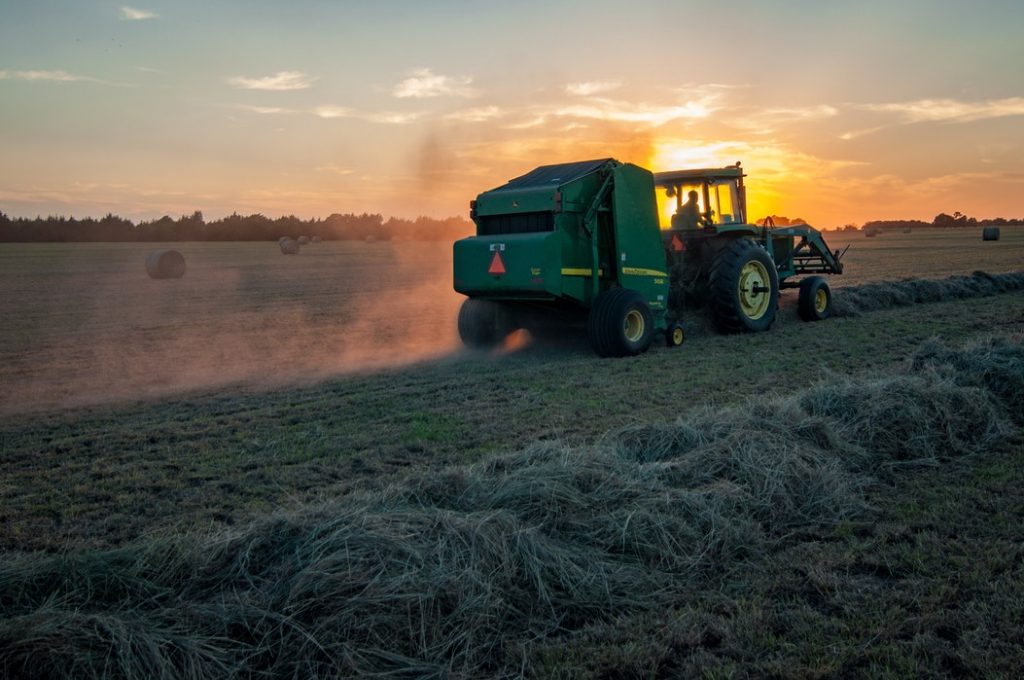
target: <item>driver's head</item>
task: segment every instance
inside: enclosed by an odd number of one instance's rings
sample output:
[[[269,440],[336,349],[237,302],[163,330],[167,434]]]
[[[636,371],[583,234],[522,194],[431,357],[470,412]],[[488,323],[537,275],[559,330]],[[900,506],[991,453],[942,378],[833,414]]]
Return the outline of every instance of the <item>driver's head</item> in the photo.
[[[698,192],[694,190],[692,190],[688,192],[688,200],[695,203],[698,201]]]

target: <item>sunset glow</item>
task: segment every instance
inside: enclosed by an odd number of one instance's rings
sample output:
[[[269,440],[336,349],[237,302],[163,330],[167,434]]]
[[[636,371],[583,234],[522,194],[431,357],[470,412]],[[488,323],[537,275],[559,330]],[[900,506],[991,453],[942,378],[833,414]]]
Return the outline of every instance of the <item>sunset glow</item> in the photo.
[[[636,3],[528,2],[497,6],[448,2],[329,3],[225,2],[212,5],[189,0],[127,7],[100,2],[19,3],[5,9],[0,31],[0,211],[13,216],[118,214],[136,219],[201,211],[212,219],[232,212],[323,217],[335,212],[375,212],[402,217],[462,215],[474,195],[542,164],[611,156],[657,170],[742,164],[747,173],[749,218],[773,213],[806,219],[820,228],[884,218],[931,218],[941,211],[1007,217],[1024,215],[1024,94],[1018,72],[1024,49],[1014,33],[1024,21],[1024,4],[999,0],[969,6],[951,1],[841,4],[692,2],[684,7],[652,0]],[[680,31],[691,17],[714,16],[717,30]]]

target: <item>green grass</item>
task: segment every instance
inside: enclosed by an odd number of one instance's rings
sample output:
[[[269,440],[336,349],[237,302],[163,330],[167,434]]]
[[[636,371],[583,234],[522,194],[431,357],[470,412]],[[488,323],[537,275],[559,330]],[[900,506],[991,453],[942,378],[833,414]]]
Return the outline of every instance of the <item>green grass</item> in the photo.
[[[639,677],[1015,677],[1024,665],[1020,613],[1024,607],[1024,470],[1024,441],[1019,439],[985,461],[918,471],[900,479],[898,488],[878,488],[868,498],[875,512],[870,522],[840,524],[831,534],[806,535],[773,553],[761,569],[750,570],[711,589],[696,589],[679,607],[667,612],[623,617],[612,625],[596,625],[536,650],[543,676],[580,678]],[[1004,480],[978,479],[974,464],[1006,471]]]
[[[1024,295],[1010,295],[896,309],[809,325],[784,318],[772,332],[747,336],[699,336],[676,351],[657,346],[648,354],[629,360],[599,360],[582,344],[496,356],[471,354],[372,375],[344,377],[312,387],[266,391],[250,389],[179,400],[92,408],[38,418],[10,417],[0,420],[3,455],[0,468],[0,545],[5,549],[62,549],[68,545],[111,546],[150,531],[237,524],[268,508],[342,495],[380,475],[412,467],[471,462],[490,452],[513,449],[539,439],[581,443],[622,425],[670,420],[697,405],[726,405],[745,398],[799,389],[831,372],[842,375],[898,366],[923,340],[936,335],[958,343],[991,329],[1024,331]]]
[[[352,343],[351,302],[338,302],[338,254],[323,253],[310,278],[274,259],[270,273],[252,268],[252,255],[224,245],[225,251],[187,254],[196,282],[224,284],[215,265],[225,257],[239,280],[202,302],[202,287],[157,300],[113,284],[125,274],[115,266],[102,287],[112,304],[95,305],[96,288],[61,303],[61,295],[90,271],[77,252],[66,252],[67,275],[50,272],[32,310],[28,287],[0,304],[26,322],[0,332],[3,385],[26,388],[6,392],[0,421],[0,550],[72,555],[200,531],[239,530],[283,511],[379,491],[406,474],[427,478],[447,465],[472,464],[537,443],[585,447],[618,427],[672,422],[698,407],[720,408],[798,391],[817,381],[902,370],[921,343],[938,336],[954,346],[991,333],[1012,337],[1024,334],[1024,295],[1019,293],[891,309],[809,325],[795,320],[791,300],[771,332],[733,338],[695,332],[681,350],[656,346],[646,355],[626,360],[600,360],[578,341],[496,355],[460,352],[372,373],[351,373],[341,359],[322,372],[316,362]],[[526,651],[529,668],[549,677],[814,677],[975,675],[1012,677],[1023,666],[1020,613],[1024,608],[1024,443],[1019,436],[985,455],[950,465],[919,465],[867,491],[870,515],[843,518],[828,527],[793,532],[753,565],[740,559],[656,611],[626,611],[547,640],[540,636]],[[884,237],[865,241],[858,267],[892,279],[921,272],[949,273],[1020,268],[1021,244],[1011,239],[987,245],[982,261],[971,234],[945,234],[921,251],[911,234],[885,248]],[[214,328],[211,352],[199,358],[204,371],[223,364],[225,374],[212,381],[199,370],[191,380],[173,381],[178,345],[162,344],[194,302],[198,316],[185,324],[192,338]],[[143,343],[122,357],[102,354],[127,376],[84,380],[97,353],[72,346],[78,322],[87,341],[123,337]],[[383,244],[363,270],[375,295],[394,295],[400,286],[371,273],[395,253]],[[0,281],[7,291],[32,264],[18,250],[14,270],[0,268]],[[218,311],[247,296],[250,314],[217,318]],[[294,327],[275,323],[302,318],[315,333],[293,341]],[[377,342],[378,357],[405,356],[403,346]],[[377,311],[375,321],[393,335],[405,326]],[[281,381],[258,375],[294,358]],[[259,351],[238,357],[230,353],[240,336]],[[148,352],[156,357],[142,373],[128,369]],[[110,388],[86,404],[75,390]],[[126,246],[119,262],[130,267],[139,253]],[[400,319],[430,317],[431,310],[413,310]],[[301,317],[287,311],[303,296]],[[136,316],[150,304],[161,314]],[[166,649],[180,644],[169,629]],[[118,247],[96,246],[104,258]],[[39,335],[56,323],[52,339]],[[71,353],[53,364],[62,347]]]
[[[1024,397],[1024,344],[997,338],[959,348],[929,340],[902,367],[885,375],[826,381],[781,397],[748,399],[728,409],[698,408],[671,424],[631,426],[580,448],[551,444],[487,458],[472,466],[422,467],[333,502],[272,513],[237,531],[146,538],[113,550],[17,556],[0,561],[0,672],[58,677],[108,674],[113,660],[119,677],[207,677],[235,670],[245,676],[361,677],[371,674],[429,677],[505,677],[523,670],[537,676],[580,677],[880,674],[899,676],[1005,672],[1024,658],[1019,617],[1022,572],[1020,473],[968,483],[973,467],[1020,456],[1023,441],[1014,410]],[[906,496],[920,501],[907,513]]]

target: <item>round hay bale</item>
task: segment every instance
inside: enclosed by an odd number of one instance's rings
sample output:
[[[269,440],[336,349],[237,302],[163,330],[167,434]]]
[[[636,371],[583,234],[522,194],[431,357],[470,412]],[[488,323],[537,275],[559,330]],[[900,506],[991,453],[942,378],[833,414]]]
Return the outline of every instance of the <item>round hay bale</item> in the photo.
[[[151,252],[146,260],[146,269],[150,278],[156,279],[181,278],[186,272],[186,263],[182,254],[176,250],[164,249]]]
[[[297,242],[301,245],[308,245],[310,241],[308,236],[300,235],[297,240]]]
[[[315,244],[317,243],[321,243],[322,240],[320,236],[316,235],[315,235],[311,237],[310,241]]]
[[[982,237],[984,241],[995,241],[999,240],[1000,236],[1000,229],[997,227],[985,227],[983,230]]]
[[[294,255],[299,254],[300,248],[299,242],[291,239],[288,239],[281,242],[279,245],[282,254],[289,255]]]

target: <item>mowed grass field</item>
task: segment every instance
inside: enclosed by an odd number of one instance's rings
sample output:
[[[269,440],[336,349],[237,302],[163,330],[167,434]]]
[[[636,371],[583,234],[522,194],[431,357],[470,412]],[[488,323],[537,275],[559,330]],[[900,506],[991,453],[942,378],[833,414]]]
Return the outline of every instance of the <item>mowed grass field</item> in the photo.
[[[0,337],[0,377],[6,388],[0,398],[0,412],[55,408],[172,394],[238,382],[272,384],[415,361],[453,351],[458,340],[451,319],[460,304],[451,288],[451,245],[432,243],[394,244],[335,242],[305,246],[299,256],[282,256],[276,243],[235,243],[127,244],[0,244],[0,313],[6,321]],[[187,260],[187,274],[179,280],[152,280],[145,273],[146,254],[167,246],[181,251]]]
[[[292,385],[301,381],[449,356],[460,350],[453,320],[462,298],[451,289],[451,244],[334,242],[306,246],[298,257],[282,256],[274,243],[94,244],[0,244],[0,313],[6,322],[0,336],[0,413],[21,413],[205,391],[231,384]],[[845,275],[831,279],[837,288],[875,280],[967,274],[979,268],[994,274],[1020,268],[1024,259],[1024,232],[1005,229],[1002,242],[982,243],[976,231],[929,230],[872,237],[837,235],[829,238],[832,248],[847,248]],[[160,247],[175,247],[187,257],[188,274],[181,280],[151,280],[144,274],[145,255]]]
[[[151,281],[142,265],[151,244],[0,245],[3,327],[0,331],[0,369],[4,390],[0,413],[0,549],[60,553],[124,546],[154,537],[237,529],[268,515],[329,502],[413,476],[427,478],[448,466],[473,463],[542,442],[584,447],[620,427],[666,423],[704,408],[746,407],[847,376],[881,376],[906,369],[909,357],[930,337],[956,347],[991,335],[1019,340],[1024,332],[1024,293],[895,308],[807,325],[785,312],[770,333],[727,337],[698,332],[679,350],[658,346],[636,359],[600,360],[579,339],[483,354],[459,349],[453,323],[460,299],[451,292],[449,245],[330,243],[306,247],[298,257],[281,257],[275,244],[178,244],[190,267],[181,281]],[[552,677],[780,676],[967,675],[1012,677],[1024,664],[1024,522],[1024,444],[1018,432],[981,459],[913,466],[864,487],[869,512],[834,527],[780,537],[766,559],[742,559],[714,578],[696,579],[694,590],[658,612],[625,610],[620,619],[580,623],[536,643],[524,668]],[[878,280],[1024,269],[1024,232],[1004,228],[1002,241],[983,244],[978,230],[854,237],[835,288]],[[833,249],[849,242],[832,236]]]

